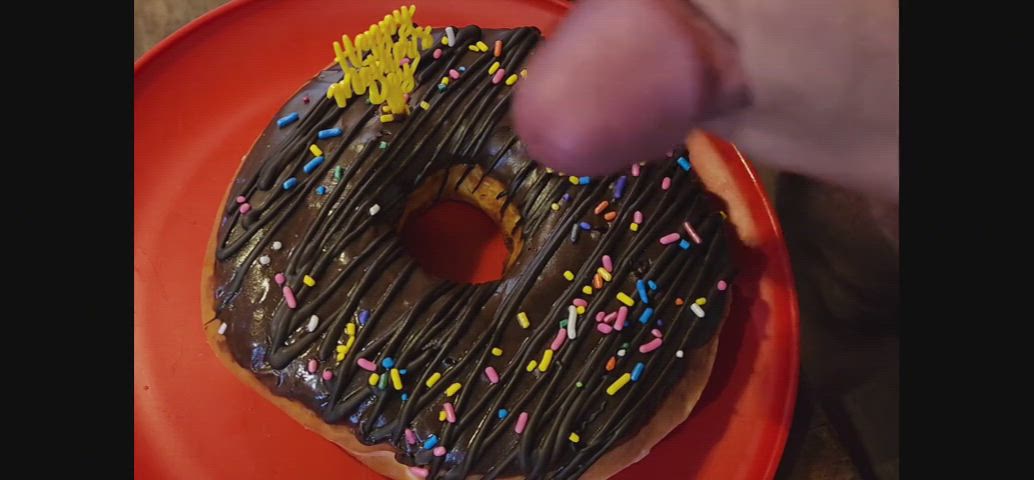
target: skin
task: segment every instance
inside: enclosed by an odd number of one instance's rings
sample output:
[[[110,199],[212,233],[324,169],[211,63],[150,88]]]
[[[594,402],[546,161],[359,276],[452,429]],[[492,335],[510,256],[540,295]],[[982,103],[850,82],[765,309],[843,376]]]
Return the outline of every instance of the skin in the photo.
[[[755,163],[802,175],[859,192],[881,202],[898,202],[898,105],[897,0],[703,0],[691,3],[684,0],[582,0],[532,60],[528,77],[517,90],[513,110],[516,129],[533,155],[547,165],[573,175],[602,175],[617,172],[635,161],[657,160],[693,128],[707,129],[738,144]]]

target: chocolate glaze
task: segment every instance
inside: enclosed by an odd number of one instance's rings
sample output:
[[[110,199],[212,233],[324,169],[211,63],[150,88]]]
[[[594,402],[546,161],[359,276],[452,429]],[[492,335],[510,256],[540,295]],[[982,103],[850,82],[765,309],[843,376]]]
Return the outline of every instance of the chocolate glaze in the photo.
[[[356,97],[342,110],[324,95],[328,86],[343,77],[339,66],[328,67],[290,99],[275,118],[298,111],[302,119],[282,129],[272,121],[246,158],[232,188],[218,234],[215,301],[218,320],[227,323],[225,338],[236,361],[259,377],[274,394],[296,400],[331,423],[348,425],[363,443],[392,445],[401,463],[426,467],[432,478],[460,479],[477,473],[490,478],[523,475],[529,478],[575,478],[647,423],[690,360],[712,338],[724,316],[729,289],[719,290],[716,283],[732,276],[724,220],[692,169],[685,171],[674,160],[687,152],[680,148],[665,161],[642,168],[641,176],[596,178],[581,186],[532,162],[506,116],[514,87],[491,83],[488,71],[494,55],[468,51],[468,45],[502,39],[506,47],[500,61],[507,74],[520,72],[541,36],[536,28],[490,31],[471,26],[459,30],[457,46],[445,47],[439,60],[423,52],[408,118],[381,125],[377,108]],[[430,178],[441,178],[439,197],[452,187],[440,173],[458,164],[469,174],[478,166],[506,186],[503,209],[516,206],[522,218],[508,234],[522,238],[523,246],[501,280],[478,285],[458,284],[428,275],[404,251],[396,233],[409,194]],[[566,340],[545,372],[525,368],[552,344],[574,298],[587,300],[586,313],[578,316],[576,338]],[[597,331],[596,313],[617,311],[619,291],[636,299],[623,330],[604,335]],[[389,377],[381,362],[390,357],[405,373],[401,392],[384,379],[372,386],[357,359],[374,361],[383,379]],[[682,231],[682,222],[693,224],[703,241],[688,248],[658,243],[661,236]],[[613,279],[588,296],[580,290],[592,282],[604,253],[614,258]],[[640,379],[609,396],[605,389],[640,362],[646,366]],[[357,324],[355,344],[340,363],[334,357],[349,322]],[[314,142],[325,152],[326,161],[309,175],[302,172]],[[297,300],[297,308],[289,309],[273,276],[282,271]],[[441,92],[437,80],[461,64],[468,70]],[[646,306],[635,291],[639,279],[657,282]],[[663,332],[662,346],[644,355],[637,347],[653,339],[652,329]],[[438,457],[422,444],[433,434],[449,453]],[[605,199],[618,217],[609,223],[593,209]],[[337,126],[345,132],[338,138],[316,141],[316,131]],[[444,401],[454,404],[456,423],[438,421]],[[688,308],[696,298],[706,298],[703,319]],[[522,435],[513,431],[520,412],[530,414]],[[646,217],[636,233],[628,228],[637,209]],[[484,372],[487,365],[499,372],[499,384],[490,384]],[[234,198],[244,196],[253,209],[243,216]],[[522,330],[515,317],[525,311],[532,327]],[[656,310],[646,325],[638,321],[647,306]],[[312,314],[320,318],[313,333],[305,328]],[[463,386],[450,398],[444,391],[456,381]],[[292,190],[280,187],[291,176],[299,181]],[[412,429],[419,441],[407,444],[406,429]],[[436,371],[442,376],[431,388],[425,384]],[[318,281],[312,288],[302,283],[305,274]],[[621,198],[615,198],[615,184],[625,182]],[[659,187],[664,176],[673,180],[667,191]],[[313,358],[320,364],[314,374],[306,369]],[[570,283],[561,274],[568,269],[576,275]],[[416,106],[422,99],[432,105],[428,111]],[[322,196],[313,193],[320,184],[329,190]],[[321,377],[328,368],[334,375],[328,382]],[[577,444],[568,439],[573,431],[581,437]]]

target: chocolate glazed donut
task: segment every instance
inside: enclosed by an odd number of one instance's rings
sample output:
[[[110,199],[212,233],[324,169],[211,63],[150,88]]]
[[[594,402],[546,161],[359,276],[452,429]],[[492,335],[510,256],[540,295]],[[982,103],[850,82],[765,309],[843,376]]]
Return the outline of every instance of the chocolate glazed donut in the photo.
[[[299,113],[292,124],[271,123],[245,158],[219,216],[204,294],[210,342],[235,372],[307,426],[334,440],[386,475],[460,479],[468,477],[572,478],[613,473],[589,469],[608,453],[624,450],[653,420],[670,424],[619,462],[618,469],[636,460],[690,411],[710,371],[717,331],[727,312],[732,272],[725,216],[697,177],[685,148],[675,149],[665,161],[606,178],[573,178],[535,164],[511,129],[508,114],[513,82],[493,82],[489,69],[519,73],[541,37],[538,29],[484,30],[471,26],[457,30],[455,45],[421,54],[409,115],[383,124],[378,106],[355,98],[342,109],[325,92],[344,75],[337,64],[322,71],[285,104],[276,119]],[[481,284],[463,284],[436,278],[424,271],[402,247],[398,233],[409,216],[447,198],[473,203],[499,222],[511,251],[501,280]],[[492,46],[497,39],[506,46],[502,56],[467,48],[481,41]],[[396,463],[367,459],[369,452],[391,452]],[[463,74],[442,88],[437,81],[463,66]],[[680,417],[661,413],[677,402]]]

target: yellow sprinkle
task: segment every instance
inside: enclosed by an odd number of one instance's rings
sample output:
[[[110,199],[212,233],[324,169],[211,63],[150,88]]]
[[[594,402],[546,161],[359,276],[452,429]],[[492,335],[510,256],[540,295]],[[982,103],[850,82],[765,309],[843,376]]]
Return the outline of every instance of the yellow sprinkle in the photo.
[[[477,46],[475,45],[472,45],[468,46],[468,49],[473,52],[478,52],[479,50]]]
[[[462,385],[459,383],[453,383],[447,388],[445,392],[447,397],[450,397],[454,395],[461,389]]]
[[[500,62],[496,61],[490,67],[488,71],[488,75],[493,75],[500,67]]]
[[[547,174],[551,174],[554,173],[555,170],[549,167],[546,167],[545,170]]]
[[[488,50],[488,46],[483,41],[479,41],[476,43],[476,47],[479,51],[483,52],[487,52]]]
[[[391,111],[391,109],[389,105],[383,105],[381,108],[382,112],[385,113],[390,113]]]
[[[558,211],[560,207],[558,203],[552,203],[551,205],[551,209],[554,211]]]
[[[443,410],[439,411],[439,415],[438,418],[440,422],[442,422],[446,421],[447,417],[447,413]]]
[[[574,277],[574,274],[570,271],[568,270],[563,273],[564,278],[568,280],[569,281],[573,281]]]
[[[393,122],[395,118],[393,114],[388,114],[384,115],[381,115],[379,120],[383,123],[388,123]]]
[[[303,283],[307,286],[311,287],[315,286],[316,282],[311,276],[307,275],[306,274],[303,278]]]
[[[601,267],[599,267],[597,271],[597,272],[603,279],[603,280],[608,282],[612,280],[612,276],[605,268]]]
[[[350,322],[351,323],[346,324],[346,334],[350,336],[354,336],[356,333],[356,329],[355,324]]]
[[[430,104],[429,103],[425,101],[421,101],[419,104],[420,107],[425,110],[429,110],[430,106]]]
[[[577,433],[573,432],[568,437],[571,442],[575,443],[579,443],[580,439],[580,437]]]
[[[442,377],[441,373],[437,372],[436,372],[432,374],[432,375],[425,383],[425,385],[429,388],[433,387],[440,379]]]
[[[322,156],[323,152],[316,144],[312,144],[309,148],[310,152],[312,152],[314,156]]]
[[[574,185],[578,185],[579,183],[579,178],[575,176],[569,176],[569,182]]]
[[[450,80],[450,77],[446,76],[443,76],[439,83],[443,85],[448,85]]]
[[[441,44],[445,46],[447,46],[449,45],[447,36],[443,35],[441,38]]]
[[[619,301],[627,306],[633,306],[635,302],[633,299],[623,292],[619,292],[616,297],[618,301]]]
[[[634,232],[638,231],[639,224],[635,223],[631,223],[633,224],[630,224],[630,230]]]
[[[337,356],[336,357],[337,361],[343,361],[347,353],[348,348],[344,345],[338,345],[336,348],[337,352]]]
[[[528,317],[525,312],[520,312],[517,316],[518,324],[524,329],[530,328],[530,322]]]
[[[511,74],[505,81],[505,85],[510,86],[514,85],[518,80],[518,76],[515,74]]]
[[[528,72],[526,68],[524,69],[522,69],[520,73],[521,77],[526,78],[527,78],[528,74]]]
[[[502,349],[498,347],[494,347],[491,351],[492,355],[496,356],[497,357],[501,356],[503,354],[503,350]]]
[[[395,390],[402,390],[403,385],[400,373],[397,368],[392,368],[390,372],[390,376],[393,386]]]
[[[530,372],[534,371],[537,365],[537,361],[533,359],[529,363],[526,368],[526,371]]]
[[[698,305],[702,306],[706,304],[707,302],[706,298],[700,297],[702,298],[699,298],[694,302]]]
[[[379,374],[375,373],[371,373],[368,380],[369,385],[374,386],[378,384],[380,378]]]
[[[582,289],[582,292],[587,295],[592,295],[593,291],[592,287],[588,285],[584,285]]]
[[[552,360],[554,351],[551,349],[546,349],[543,354],[542,359],[538,366],[539,372],[546,372]]]
[[[631,377],[630,373],[625,373],[608,387],[607,390],[608,395],[614,395],[630,381]]]
[[[586,310],[585,307],[581,306],[576,306],[576,313],[580,315],[585,313]]]

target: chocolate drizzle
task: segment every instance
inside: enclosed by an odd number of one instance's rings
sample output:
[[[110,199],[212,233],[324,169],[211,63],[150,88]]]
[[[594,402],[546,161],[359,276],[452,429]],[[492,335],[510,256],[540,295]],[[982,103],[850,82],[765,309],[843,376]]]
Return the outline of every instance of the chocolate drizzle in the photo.
[[[530,478],[578,478],[600,457],[640,430],[683,374],[689,357],[712,338],[725,314],[729,291],[716,285],[731,278],[724,214],[718,213],[693,170],[682,170],[674,160],[689,154],[682,148],[665,160],[621,180],[622,194],[614,194],[619,175],[579,185],[532,162],[510,127],[507,115],[513,87],[490,81],[489,68],[497,59],[508,76],[521,70],[541,36],[534,27],[494,32],[466,26],[437,60],[430,49],[421,56],[410,116],[381,125],[377,107],[355,97],[341,110],[323,92],[343,75],[336,65],[325,70],[285,105],[281,114],[298,110],[302,120],[280,130],[273,122],[247,157],[225,207],[216,256],[218,318],[227,324],[226,340],[239,364],[254,371],[274,393],[302,402],[328,422],[349,425],[362,442],[392,444],[401,463],[426,467],[431,478],[461,479],[476,473],[492,479],[520,474]],[[464,166],[459,182],[441,174],[436,198],[444,198],[476,170],[485,173],[474,189],[490,178],[505,184],[498,219],[512,204],[521,216],[508,234],[521,237],[524,245],[502,280],[472,286],[430,277],[406,254],[396,234],[410,193],[453,166]],[[532,360],[542,361],[576,297],[588,302],[576,322],[575,337],[566,339],[545,370],[527,368]],[[618,292],[636,298],[623,329],[604,334],[597,330],[596,313],[618,311]],[[704,240],[700,243],[660,245],[658,239],[680,229],[688,221]],[[585,295],[606,254],[613,258],[612,278]],[[504,57],[469,51],[468,46],[500,39],[506,44]],[[611,396],[606,389],[641,362],[641,376]],[[325,152],[326,161],[309,174],[302,173],[314,142]],[[273,278],[280,271],[298,303],[290,309]],[[462,64],[467,70],[442,90],[434,82]],[[605,199],[617,216],[610,223],[592,210]],[[455,424],[437,419],[444,402],[450,402],[457,415]],[[645,354],[637,349],[653,339],[655,329],[663,335],[659,348]],[[338,126],[345,134],[316,142],[316,132]],[[387,364],[401,370],[402,390],[394,389]],[[635,284],[649,280],[656,283],[643,302]],[[423,444],[433,437],[448,453],[439,457]],[[242,215],[234,198],[245,196],[252,210]],[[357,363],[361,358],[376,365],[375,379]],[[636,210],[646,215],[637,232],[630,229]],[[498,384],[485,379],[487,365],[498,371]],[[355,328],[351,347],[339,362],[337,356]],[[528,413],[522,434],[514,432],[520,413]],[[522,311],[532,321],[524,330],[515,319]],[[672,189],[660,189],[661,178],[671,177]],[[290,177],[298,180],[292,189],[281,187]],[[639,321],[648,307],[653,311],[644,325]],[[575,276],[570,283],[560,274],[569,269]],[[274,239],[283,242],[282,250],[271,250]],[[407,428],[419,441],[407,442]],[[458,382],[459,392],[445,393]],[[415,106],[428,101],[428,111]]]

